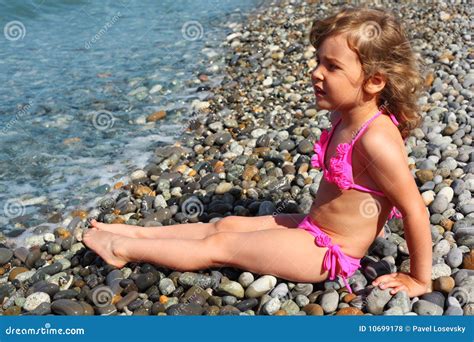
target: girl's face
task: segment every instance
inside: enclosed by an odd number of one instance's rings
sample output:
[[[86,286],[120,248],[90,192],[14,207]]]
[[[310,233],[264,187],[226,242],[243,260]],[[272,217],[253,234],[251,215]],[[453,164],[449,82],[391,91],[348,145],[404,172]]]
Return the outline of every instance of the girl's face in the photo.
[[[362,88],[363,80],[363,71],[357,54],[349,48],[345,35],[339,34],[325,39],[317,51],[316,57],[318,65],[311,73],[312,84],[315,91],[317,105],[320,109],[337,110],[342,110],[349,109],[361,103],[363,92]]]

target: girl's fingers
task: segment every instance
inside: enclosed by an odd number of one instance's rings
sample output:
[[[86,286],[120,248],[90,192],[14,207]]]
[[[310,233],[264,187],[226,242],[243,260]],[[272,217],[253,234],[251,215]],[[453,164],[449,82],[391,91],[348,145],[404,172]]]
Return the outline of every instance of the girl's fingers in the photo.
[[[379,287],[382,289],[390,288],[394,288],[398,286],[403,285],[399,280],[393,279],[394,280],[389,280],[385,282],[382,283],[384,284],[380,284]]]
[[[398,286],[393,289],[392,288],[391,294],[393,295],[400,291],[407,291],[408,293],[408,289],[405,285],[401,285],[399,286]]]
[[[382,282],[386,283],[384,282],[390,281],[394,279],[395,275],[392,273],[393,274],[389,274],[383,275],[374,280],[372,283],[375,286],[379,285]]]

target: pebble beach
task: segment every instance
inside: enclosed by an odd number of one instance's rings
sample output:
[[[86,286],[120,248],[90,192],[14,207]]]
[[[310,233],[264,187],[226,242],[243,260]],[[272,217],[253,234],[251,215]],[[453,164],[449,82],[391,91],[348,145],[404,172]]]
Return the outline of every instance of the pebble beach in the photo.
[[[383,6],[400,15],[413,46],[426,63],[425,80],[428,91],[419,99],[424,122],[405,140],[409,166],[430,215],[433,252],[432,292],[411,299],[403,290],[395,295],[370,285],[377,276],[398,271],[408,272],[410,260],[401,219],[390,219],[384,227],[385,236],[376,239],[361,262],[362,266],[349,280],[354,293],[348,293],[341,279],[319,283],[294,283],[268,274],[257,274],[231,267],[216,268],[192,272],[181,272],[145,263],[130,263],[120,270],[107,264],[82,244],[82,234],[93,218],[106,223],[122,223],[147,227],[193,222],[214,222],[228,215],[250,216],[275,215],[282,213],[308,213],[323,173],[309,166],[314,142],[330,124],[327,110],[317,110],[308,72],[315,67],[314,48],[309,45],[308,35],[313,19],[326,16],[341,5],[337,2],[297,1],[282,0],[266,3],[249,16],[245,22],[231,25],[232,31],[221,44],[225,57],[225,72],[218,77],[210,72],[195,74],[195,91],[207,94],[189,105],[192,111],[184,121],[177,142],[156,148],[145,167],[132,171],[127,181],[116,183],[92,211],[75,210],[66,223],[52,231],[38,232],[25,238],[20,246],[4,238],[0,248],[0,315],[233,315],[474,315],[474,166],[472,93],[474,78],[471,66],[474,58],[471,30],[472,7],[465,3],[387,3]],[[159,122],[163,114],[158,112],[146,118],[147,122]]]

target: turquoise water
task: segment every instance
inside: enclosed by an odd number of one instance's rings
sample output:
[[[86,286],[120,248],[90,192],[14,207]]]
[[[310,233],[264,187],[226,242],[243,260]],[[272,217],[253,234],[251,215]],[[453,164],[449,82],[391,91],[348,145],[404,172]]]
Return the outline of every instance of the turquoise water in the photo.
[[[64,213],[73,208],[83,208],[90,206],[114,184],[135,169],[145,166],[155,147],[175,141],[185,118],[191,115],[189,104],[193,99],[205,100],[207,91],[197,91],[197,75],[205,72],[212,83],[218,81],[225,61],[219,45],[231,31],[229,27],[241,22],[249,12],[260,5],[261,0],[159,1],[64,1],[16,1],[0,0],[0,20],[3,30],[0,58],[0,82],[3,86],[0,95],[0,211],[0,229],[7,232],[16,227],[32,227],[48,221],[55,214]],[[160,110],[168,112],[166,118],[154,124],[147,124],[144,119],[150,114]]]

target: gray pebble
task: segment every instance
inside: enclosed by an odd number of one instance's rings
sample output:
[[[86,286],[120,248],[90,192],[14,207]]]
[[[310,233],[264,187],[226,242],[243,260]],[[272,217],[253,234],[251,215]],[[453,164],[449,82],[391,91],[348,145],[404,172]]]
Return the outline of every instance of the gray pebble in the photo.
[[[373,289],[367,297],[367,309],[370,313],[379,315],[383,313],[385,305],[389,302],[392,297],[391,293],[390,295],[391,288],[381,289],[378,286],[373,288]]]
[[[333,312],[337,309],[339,301],[339,297],[338,293],[334,290],[328,290],[322,294],[320,304],[323,309],[325,313],[329,313]]]
[[[433,303],[426,300],[421,299],[419,300],[413,304],[413,310],[419,315],[442,315],[443,313],[443,308]]]

